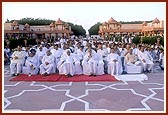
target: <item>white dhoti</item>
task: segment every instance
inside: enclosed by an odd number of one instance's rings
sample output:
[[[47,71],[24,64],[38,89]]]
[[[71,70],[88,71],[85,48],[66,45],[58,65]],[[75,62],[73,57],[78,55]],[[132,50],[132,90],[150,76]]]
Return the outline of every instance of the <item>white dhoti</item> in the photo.
[[[61,64],[58,63],[58,67],[57,65],[59,72],[59,74],[65,74],[66,75],[71,74],[73,76],[75,72],[74,68],[74,64],[71,62],[65,62]]]
[[[147,59],[145,63],[142,61],[143,70],[145,71],[149,70],[147,71],[153,71],[153,67],[154,63],[152,61],[148,60]]]
[[[127,63],[128,66],[140,66],[141,64],[141,62],[139,61],[135,62],[134,64],[130,62]]]
[[[80,64],[80,61],[76,61],[74,66],[75,74],[79,75],[82,74],[83,74],[82,68]]]
[[[90,59],[87,63],[87,61],[83,61],[82,63],[83,67],[83,74],[88,75],[92,74],[92,73],[96,74],[97,70],[97,63],[98,65],[97,61],[91,60]]]
[[[121,74],[121,70],[120,70],[122,66],[121,65],[119,62],[109,62],[108,67],[108,74],[111,74],[113,77],[113,75],[117,75]]]
[[[96,74],[99,75],[103,75],[104,73],[104,64],[103,60],[99,60],[101,61],[98,61],[97,72]]]
[[[55,72],[54,65],[55,64],[51,64],[45,65],[47,64],[41,64],[40,67],[40,74],[45,74],[43,73],[51,74]]]
[[[17,74],[21,73],[23,64],[21,63],[11,63],[10,66],[11,74],[16,74],[17,72]]]
[[[29,65],[25,66],[23,66],[22,73],[25,74],[37,75],[39,71],[39,68],[37,67],[33,67],[33,68]]]

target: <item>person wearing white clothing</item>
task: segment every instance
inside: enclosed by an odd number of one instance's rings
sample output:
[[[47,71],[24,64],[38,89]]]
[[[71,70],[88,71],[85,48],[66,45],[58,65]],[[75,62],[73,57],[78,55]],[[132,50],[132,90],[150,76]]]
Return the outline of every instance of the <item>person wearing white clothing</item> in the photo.
[[[51,50],[47,50],[46,53],[47,54],[43,57],[42,62],[42,64],[40,66],[40,73],[41,75],[45,75],[46,76],[50,74],[55,73],[56,68],[54,68],[55,62],[55,58],[50,51]]]
[[[97,58],[96,56],[97,56],[95,52],[94,54],[94,52],[90,47],[87,51],[87,53],[86,53],[82,62],[83,70],[83,74],[91,76],[96,76],[97,68],[97,63],[98,65]]]
[[[71,52],[68,48],[65,53],[65,54],[62,55],[60,61],[58,63],[57,67],[59,71],[59,74],[64,74],[68,77],[72,77],[74,75],[75,71],[75,66],[74,65],[75,61],[74,57],[71,53]]]
[[[36,52],[39,62],[39,64],[42,64],[42,60],[46,52],[43,48],[43,46],[41,44],[37,50],[37,54]]]
[[[141,50],[138,52],[138,56],[141,61],[141,64],[142,62],[144,72],[149,72],[153,71],[152,68],[153,70],[153,65],[154,65],[152,56],[146,51],[144,50],[144,46],[141,46]]]
[[[164,69],[164,50],[162,48],[161,51],[159,58],[160,66],[163,71]]]
[[[27,74],[30,76],[33,75],[37,75],[39,71],[39,63],[38,58],[36,54],[36,50],[35,52],[34,49],[32,49],[29,51],[29,55],[26,60],[25,65],[24,67],[23,65],[23,68],[22,73]]]
[[[114,53],[115,52],[114,48],[111,48],[111,53],[107,56],[108,66],[108,74],[111,74],[113,77],[113,75],[117,75],[121,74],[123,69],[122,70],[121,60],[118,54]]]
[[[57,43],[54,47],[54,49],[51,49],[51,52],[53,56],[54,54],[56,61],[56,63],[58,63],[60,59],[62,54],[62,50],[59,48],[58,47]]]
[[[21,73],[22,67],[24,63],[26,54],[24,50],[23,52],[22,49],[19,45],[17,48],[17,51],[14,52],[11,57],[12,57],[10,66],[11,74],[12,77],[15,76],[19,75]]]

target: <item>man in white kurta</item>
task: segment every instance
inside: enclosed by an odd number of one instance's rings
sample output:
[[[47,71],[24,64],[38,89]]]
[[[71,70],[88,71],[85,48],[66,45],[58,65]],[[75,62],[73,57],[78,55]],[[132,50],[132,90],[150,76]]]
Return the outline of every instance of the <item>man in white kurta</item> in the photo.
[[[55,72],[56,69],[55,66],[56,68],[55,63],[55,58],[50,51],[51,50],[47,50],[46,53],[47,54],[43,57],[42,62],[42,64],[40,66],[40,73],[41,75],[45,75],[46,76]]]
[[[83,70],[83,74],[92,76],[96,76],[97,70],[97,63],[98,65],[97,56],[95,53],[92,52],[94,52],[90,47],[87,51],[86,56],[85,54],[84,58],[82,62]]]
[[[54,49],[51,49],[52,56],[53,54],[56,60],[56,63],[58,63],[60,59],[62,54],[62,50],[58,48],[58,47],[57,43],[54,47]]]
[[[36,53],[40,64],[42,64],[42,60],[46,52],[46,49],[45,51],[42,45],[41,44],[37,50],[37,53]]]
[[[38,74],[39,70],[39,62],[38,58],[36,54],[37,53],[33,51],[33,49],[29,51],[29,55],[26,60],[25,65],[24,67],[23,65],[23,69],[22,73],[26,74],[30,75],[29,76]]]
[[[150,72],[154,70],[152,70],[154,63],[153,62],[153,58],[152,57],[148,52],[144,50],[144,46],[141,46],[141,50],[138,52],[138,56],[141,61],[141,62],[143,66],[144,72]]]
[[[59,71],[59,74],[64,74],[68,77],[72,77],[74,75],[75,71],[75,65],[74,67],[75,63],[74,65],[75,61],[74,56],[72,55],[69,49],[67,50],[66,50],[65,54],[62,55],[60,61],[58,63],[57,67]]]
[[[24,63],[26,54],[24,50],[23,52],[22,49],[19,45],[17,48],[17,51],[14,52],[11,57],[12,57],[11,64],[10,65],[11,75],[12,77],[15,76],[19,75],[21,73],[22,67]]]
[[[108,74],[111,74],[113,76],[114,75],[118,75],[122,73],[122,69],[121,60],[118,54],[114,53],[115,52],[114,48],[111,48],[111,53],[107,56],[108,66]]]

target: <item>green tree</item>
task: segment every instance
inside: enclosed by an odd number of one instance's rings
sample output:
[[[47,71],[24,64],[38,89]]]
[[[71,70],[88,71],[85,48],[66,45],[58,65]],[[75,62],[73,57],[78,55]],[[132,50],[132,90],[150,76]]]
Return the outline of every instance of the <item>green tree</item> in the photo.
[[[98,22],[96,24],[91,27],[88,31],[89,31],[89,35],[98,35],[99,27],[102,23]]]
[[[141,37],[137,36],[133,38],[132,42],[135,44],[139,44],[141,39]]]
[[[35,19],[34,18],[30,18],[26,17],[28,18],[23,18],[19,20],[18,19],[18,23],[23,25],[27,23],[31,26],[32,25],[48,25],[53,22],[54,22],[54,20],[44,19],[39,18]],[[12,20],[9,22],[13,22],[15,20]]]
[[[72,23],[68,22],[68,23],[71,27],[71,29],[73,32],[75,36],[81,36],[79,35],[84,36],[86,35],[86,30],[80,25],[75,25]]]

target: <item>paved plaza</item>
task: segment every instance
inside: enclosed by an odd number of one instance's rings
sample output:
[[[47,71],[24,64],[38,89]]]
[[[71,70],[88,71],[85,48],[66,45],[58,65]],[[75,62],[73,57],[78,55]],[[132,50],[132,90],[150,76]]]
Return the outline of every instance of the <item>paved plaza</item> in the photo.
[[[155,64],[153,73],[147,73],[148,80],[144,81],[128,81],[122,82],[124,81],[110,82],[23,82],[25,81],[19,82],[8,81],[11,79],[9,70],[9,66],[4,66],[4,108],[5,112],[18,111],[51,111],[55,112],[62,111],[103,111],[111,111],[109,112],[118,111],[157,111],[161,112],[164,111],[164,105],[166,101],[164,101],[164,79],[165,81],[164,75],[164,71],[160,70],[158,64]]]

